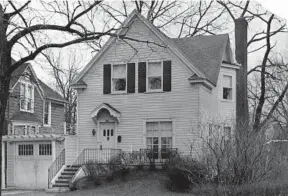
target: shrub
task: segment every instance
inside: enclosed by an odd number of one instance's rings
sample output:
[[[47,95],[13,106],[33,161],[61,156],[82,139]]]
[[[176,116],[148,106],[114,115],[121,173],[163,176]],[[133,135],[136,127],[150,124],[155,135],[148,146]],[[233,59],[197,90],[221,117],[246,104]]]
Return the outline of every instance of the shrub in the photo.
[[[206,167],[201,163],[187,156],[185,157],[179,155],[172,158],[167,162],[165,167],[167,176],[169,180],[167,185],[170,190],[175,191],[181,191],[179,192],[187,191],[193,187],[193,186],[204,183],[206,180],[207,172],[208,174]]]

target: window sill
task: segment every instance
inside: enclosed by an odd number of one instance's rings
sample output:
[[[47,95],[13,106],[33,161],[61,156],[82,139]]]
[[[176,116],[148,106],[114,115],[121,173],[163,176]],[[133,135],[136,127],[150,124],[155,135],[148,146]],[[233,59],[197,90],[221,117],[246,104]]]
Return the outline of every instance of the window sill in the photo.
[[[25,112],[33,114],[35,112],[33,110],[29,111],[31,110],[26,110],[20,109],[20,112]]]
[[[43,127],[51,127],[51,124],[43,124]]]
[[[233,98],[232,100],[226,99],[222,99],[219,101],[223,102],[230,103],[234,102]]]
[[[126,92],[127,91],[124,92],[125,91],[121,92],[111,92],[110,94],[114,95],[125,94],[131,94]]]
[[[167,91],[161,91],[163,90],[159,91],[150,91],[144,92],[144,94],[148,94],[159,93],[167,93]],[[170,90],[169,92],[171,92]]]

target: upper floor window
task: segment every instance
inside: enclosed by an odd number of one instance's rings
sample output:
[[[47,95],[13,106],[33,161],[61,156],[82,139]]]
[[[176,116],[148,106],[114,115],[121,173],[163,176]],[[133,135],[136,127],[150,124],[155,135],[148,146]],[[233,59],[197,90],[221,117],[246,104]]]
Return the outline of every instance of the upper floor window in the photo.
[[[32,84],[28,83],[21,83],[20,86],[20,111],[33,112],[34,110],[34,88]]]
[[[127,78],[126,69],[126,64],[116,64],[112,66],[112,88],[113,92],[123,91],[124,93],[126,90],[126,76]]]
[[[223,96],[222,98],[226,100],[232,100],[232,76],[224,75],[223,76],[223,84],[222,82],[223,88]]]
[[[148,62],[148,70],[147,77],[148,89],[149,91],[158,90],[162,90],[162,62]]]
[[[46,125],[51,125],[51,102],[46,101],[44,105],[44,115],[43,124]]]

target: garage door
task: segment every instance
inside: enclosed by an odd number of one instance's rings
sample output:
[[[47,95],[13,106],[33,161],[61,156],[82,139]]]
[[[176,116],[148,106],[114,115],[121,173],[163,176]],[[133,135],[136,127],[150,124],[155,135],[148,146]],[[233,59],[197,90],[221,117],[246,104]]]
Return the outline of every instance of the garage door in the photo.
[[[15,175],[15,188],[32,189],[43,189],[47,188],[48,176],[48,169],[52,162],[52,147],[51,142],[37,142],[31,143],[25,142],[21,143],[17,143],[16,145],[15,168],[14,167]]]

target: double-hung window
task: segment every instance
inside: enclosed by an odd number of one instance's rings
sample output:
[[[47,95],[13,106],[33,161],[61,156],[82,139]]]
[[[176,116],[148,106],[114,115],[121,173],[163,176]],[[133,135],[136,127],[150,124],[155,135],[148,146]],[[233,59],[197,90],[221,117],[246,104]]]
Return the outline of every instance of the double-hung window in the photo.
[[[34,103],[33,105],[34,99],[34,88],[32,84],[28,83],[21,83],[20,86],[20,109],[21,111],[32,112],[34,111]]]
[[[169,150],[172,148],[172,122],[170,121],[165,121],[161,122],[147,122],[146,125],[146,142],[147,148],[151,150],[153,159],[159,159],[157,158],[164,159],[168,157]]]
[[[112,91],[115,92],[126,92],[127,88],[127,71],[126,64],[114,64],[112,67]]]
[[[222,82],[223,88],[223,97],[221,97],[225,100],[232,100],[232,76],[227,75],[223,75],[223,84]]]
[[[148,67],[147,65],[148,70],[147,75],[147,81],[148,91],[158,91],[162,90],[163,81],[162,76],[163,78],[162,69],[162,62],[148,62]]]
[[[49,125],[47,126],[51,125],[51,102],[45,101],[44,108],[44,115],[43,124],[45,125]]]

